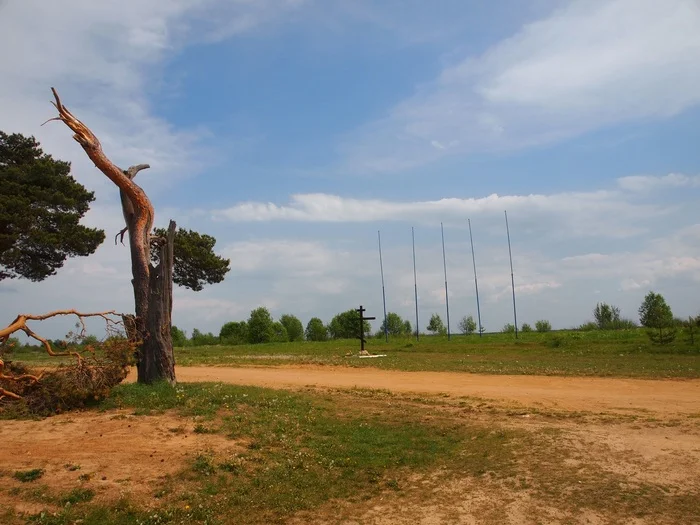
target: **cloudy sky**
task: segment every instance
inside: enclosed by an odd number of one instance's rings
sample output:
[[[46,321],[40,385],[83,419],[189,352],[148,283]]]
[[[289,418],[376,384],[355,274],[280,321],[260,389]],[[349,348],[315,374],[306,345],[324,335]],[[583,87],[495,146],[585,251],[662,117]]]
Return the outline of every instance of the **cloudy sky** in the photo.
[[[122,225],[117,190],[90,163],[61,123],[40,124],[54,115],[49,87],[56,86],[67,106],[99,135],[106,153],[120,166],[151,163],[138,179],[154,201],[160,226],[172,217],[180,225],[216,236],[218,252],[232,259],[227,280],[198,293],[176,290],[173,320],[180,328],[217,332],[224,321],[245,319],[252,308],[265,304],[275,316],[294,312],[305,324],[312,315],[328,321],[336,313],[362,304],[380,318],[383,309],[376,233],[381,230],[388,310],[414,319],[411,226],[415,231],[421,329],[433,311],[444,315],[445,303],[440,224],[444,224],[452,326],[476,309],[467,218],[472,220],[484,328],[497,331],[512,315],[504,209],[510,220],[519,322],[549,319],[556,329],[586,322],[597,301],[612,302],[632,319],[649,289],[663,293],[678,316],[700,312],[700,2],[696,0],[504,0],[497,2],[454,0],[123,0],[119,2],[0,0],[0,130],[35,135],[46,151],[73,164],[73,176],[98,195],[84,223],[106,229],[108,241],[93,256],[69,261],[58,275],[38,284],[17,280],[0,282],[0,313],[8,322],[19,312],[42,312],[57,308],[132,310],[127,248],[110,241]],[[57,338],[71,327],[65,320],[44,329]]]

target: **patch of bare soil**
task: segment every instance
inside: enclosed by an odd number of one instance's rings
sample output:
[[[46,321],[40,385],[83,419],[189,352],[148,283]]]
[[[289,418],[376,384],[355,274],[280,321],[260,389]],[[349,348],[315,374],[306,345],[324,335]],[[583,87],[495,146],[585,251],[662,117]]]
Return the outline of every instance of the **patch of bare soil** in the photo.
[[[426,419],[438,413],[453,416],[456,424],[466,420],[487,426],[527,430],[534,440],[532,448],[525,448],[515,476],[503,477],[490,473],[475,477],[440,468],[430,473],[407,473],[394,489],[383,486],[371,497],[329,502],[320,508],[290,517],[290,523],[425,524],[528,524],[533,523],[632,524],[678,523],[677,516],[682,515],[685,523],[700,522],[700,511],[674,510],[672,498],[700,495],[700,381],[666,381],[459,374],[309,367],[251,368],[181,367],[177,371],[179,381],[213,381],[291,389],[319,388],[329,395],[349,396],[348,402],[362,403],[364,394],[381,410],[381,402],[414,403],[424,406]],[[0,500],[20,512],[32,513],[55,505],[56,497],[80,486],[95,489],[97,501],[114,501],[125,495],[144,508],[157,505],[153,492],[201,451],[220,457],[241,452],[245,445],[216,434],[194,434],[194,420],[168,414],[134,417],[128,410],[103,413],[83,412],[62,415],[39,421],[1,421]],[[624,505],[626,491],[635,495],[641,490],[657,491],[660,496],[651,502],[649,517],[638,517]],[[29,484],[12,479],[14,471],[44,468],[44,477]],[[381,390],[374,393],[365,391],[341,392],[355,387]],[[658,513],[668,505],[668,517]]]
[[[562,418],[540,413],[513,416],[510,409],[489,406],[489,410],[482,412],[469,411],[470,421],[530,431],[538,443],[524,452],[515,476],[504,477],[487,473],[481,477],[463,476],[448,469],[439,469],[427,474],[414,474],[400,481],[397,490],[382,488],[371,498],[333,501],[318,509],[298,514],[291,519],[290,524],[398,525],[479,524],[494,525],[555,524],[610,525],[622,523],[637,525],[700,523],[700,506],[695,505],[695,511],[674,507],[673,497],[684,497],[686,501],[700,501],[700,427],[694,418],[641,423],[620,419],[585,417]],[[647,490],[658,491],[659,498],[640,498],[639,508],[624,503],[626,498]],[[447,404],[432,407],[437,412],[458,411]]]
[[[252,385],[276,388],[296,388],[308,386],[331,388],[361,388],[382,389],[403,393],[409,392],[487,398],[516,402],[525,406],[535,406],[573,411],[600,411],[619,412],[643,410],[668,414],[700,414],[700,380],[651,380],[608,378],[582,378],[578,377],[486,375],[445,372],[415,372],[391,371],[367,368],[355,368],[307,366],[237,368],[229,367],[177,367],[178,380],[185,382],[216,381],[244,385]],[[134,372],[129,377],[134,380]]]
[[[217,455],[232,454],[245,448],[236,442],[217,434],[198,434],[193,432],[195,422],[169,414],[145,416],[134,416],[125,411],[111,411],[106,413],[80,412],[60,415],[38,421],[0,421],[0,440],[3,452],[0,458],[0,471],[3,475],[3,503],[15,506],[16,512],[37,512],[47,507],[47,503],[79,487],[95,490],[95,501],[115,501],[125,496],[146,508],[155,503],[154,492],[166,477],[181,471],[185,462],[200,452],[215,451]],[[43,468],[43,477],[31,483],[23,483],[11,477],[14,472]],[[37,502],[27,501],[25,490],[44,487],[43,493],[35,491],[32,496]]]

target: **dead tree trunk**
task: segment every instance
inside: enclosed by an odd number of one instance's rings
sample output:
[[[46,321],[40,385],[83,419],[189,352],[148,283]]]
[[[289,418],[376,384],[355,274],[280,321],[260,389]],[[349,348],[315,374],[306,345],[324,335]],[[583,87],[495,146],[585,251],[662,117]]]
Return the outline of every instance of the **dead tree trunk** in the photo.
[[[92,131],[74,116],[62,104],[56,90],[52,88],[59,116],[52,119],[62,121],[75,133],[73,137],[82,147],[97,168],[115,184],[134,208],[126,218],[129,235],[135,305],[135,314],[130,337],[138,339],[139,349],[137,357],[138,383],[151,383],[158,380],[165,380],[175,384],[174,358],[171,337],[171,325],[173,258],[173,247],[175,223],[171,220],[166,239],[151,239],[154,217],[154,209],[144,190],[133,181],[135,172],[147,166],[134,166],[125,172],[109,160],[103,152],[99,141]],[[151,265],[151,242],[158,242],[159,260],[156,266]]]
[[[138,382],[145,383],[150,383],[156,378],[175,382],[174,364],[174,356],[172,348],[171,328],[172,295],[173,273],[173,249],[176,224],[171,219],[165,240],[158,239],[159,262],[156,267],[151,266],[148,287],[148,311],[145,324],[150,336],[143,340],[138,367]]]

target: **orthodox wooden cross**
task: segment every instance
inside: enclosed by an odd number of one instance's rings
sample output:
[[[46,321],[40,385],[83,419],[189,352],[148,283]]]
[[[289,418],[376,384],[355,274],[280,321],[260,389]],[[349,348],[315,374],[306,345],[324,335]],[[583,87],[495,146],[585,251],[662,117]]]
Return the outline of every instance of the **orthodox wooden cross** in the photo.
[[[364,352],[365,350],[364,346],[366,341],[364,337],[364,321],[373,320],[377,317],[365,317],[364,314],[365,310],[361,304],[359,309],[355,310],[359,312],[360,324],[360,332],[361,348],[361,352]]]

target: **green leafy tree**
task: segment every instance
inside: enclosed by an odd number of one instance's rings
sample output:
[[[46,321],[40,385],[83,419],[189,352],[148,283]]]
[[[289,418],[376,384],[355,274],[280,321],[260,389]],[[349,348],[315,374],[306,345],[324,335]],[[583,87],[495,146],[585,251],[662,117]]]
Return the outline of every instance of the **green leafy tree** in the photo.
[[[385,331],[385,322],[386,324],[386,330],[389,335],[393,336],[410,335],[411,331],[410,322],[403,320],[400,315],[394,312],[387,313],[386,320],[382,322],[379,333],[383,335]]]
[[[508,323],[504,325],[501,330],[502,333],[515,333],[515,325],[511,323]]]
[[[285,342],[289,342],[289,337],[286,329],[284,325],[279,321],[275,321],[272,325],[272,342],[278,342],[280,343]]]
[[[205,333],[200,332],[196,327],[192,332],[191,341],[192,346],[211,346],[219,344],[220,342],[219,338],[212,333],[211,332]]]
[[[476,330],[476,323],[472,315],[470,315],[462,318],[459,323],[458,326],[461,332],[465,335],[469,335],[473,334]]]
[[[21,350],[22,346],[23,346],[20,342],[18,338],[14,337],[9,337],[0,343],[0,357],[4,355],[9,355],[15,351]]]
[[[552,328],[550,322],[547,320],[538,320],[535,324],[535,328],[537,332],[542,333],[549,332]]]
[[[683,329],[688,339],[688,341],[691,345],[695,345],[695,339],[700,328],[700,315],[696,316],[697,317],[690,316],[683,323]]]
[[[286,330],[288,341],[299,341],[303,340],[304,336],[304,328],[301,321],[295,316],[290,314],[285,314],[280,317],[280,321]]]
[[[434,334],[446,334],[446,329],[440,316],[435,312],[431,317],[426,329]]]
[[[246,343],[248,339],[248,333],[247,324],[244,320],[239,322],[229,322],[224,324],[221,329],[219,336],[221,341],[226,344],[237,345]]]
[[[44,154],[35,138],[0,132],[0,237],[0,280],[15,278],[25,278],[34,281],[40,281],[54,274],[61,268],[68,257],[91,255],[103,241],[106,236],[102,230],[88,228],[79,224],[94,199],[94,193],[88,191],[70,176],[70,163],[53,159],[51,155]]]
[[[620,310],[618,307],[604,303],[597,303],[597,304],[593,311],[594,320],[598,329],[605,330],[616,329],[620,322]]]
[[[79,345],[84,349],[90,348],[94,349],[101,343],[97,336],[93,335],[94,334],[89,334],[82,338],[82,340]]]
[[[533,330],[530,324],[526,323],[523,323],[521,329],[522,332],[524,333],[528,333],[533,331]]]
[[[639,309],[639,314],[641,325],[649,329],[647,333],[653,342],[660,344],[670,343],[675,339],[676,333],[673,314],[663,296],[652,291],[646,295]]]
[[[268,309],[264,307],[260,307],[251,311],[250,316],[247,322],[248,332],[248,342],[252,344],[263,343],[267,343],[274,340],[275,334],[273,327],[274,322]]]
[[[187,345],[188,341],[185,332],[178,328],[177,326],[173,325],[171,328],[171,335],[173,346],[178,347],[183,347]]]
[[[328,330],[321,319],[317,317],[314,317],[309,320],[306,327],[305,334],[306,340],[311,341],[326,341],[328,338]]]
[[[221,282],[230,268],[230,260],[216,255],[213,250],[217,240],[214,237],[194,231],[180,228],[175,233],[173,248],[174,265],[173,270],[173,283],[200,292],[205,284],[213,284]],[[158,263],[158,246],[155,242],[151,247],[151,257],[155,265]],[[165,229],[155,228],[153,236],[164,238],[167,233]]]
[[[360,313],[356,310],[353,309],[337,314],[331,321],[328,328],[331,338],[336,339],[360,338]],[[371,327],[368,321],[364,321],[363,325],[365,335],[371,331]]]

